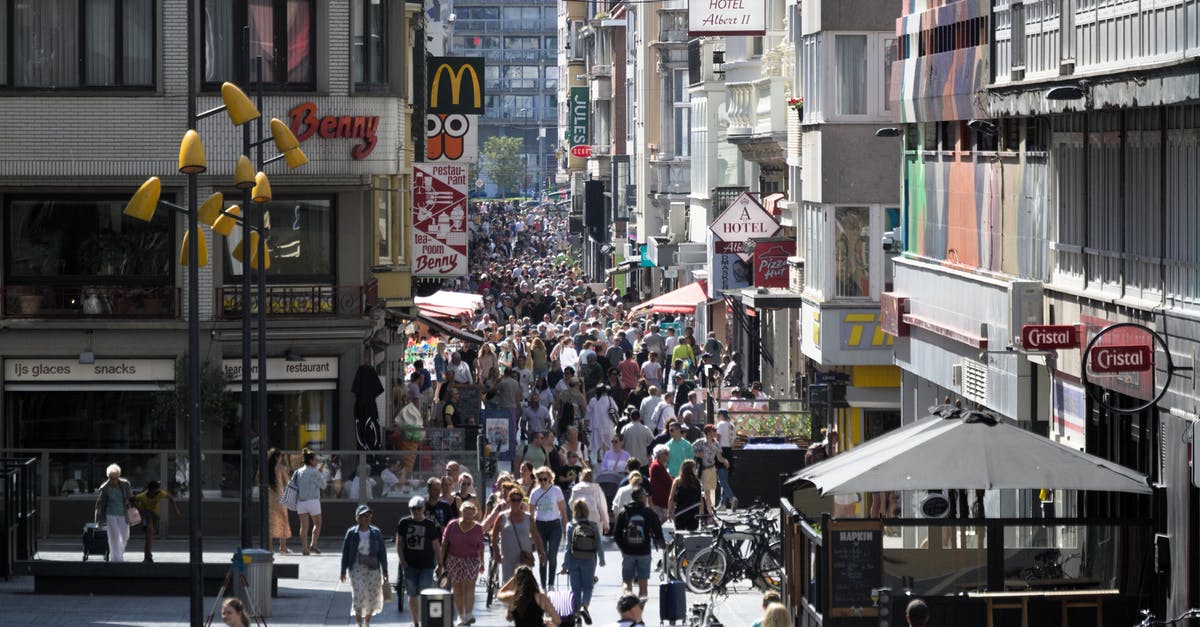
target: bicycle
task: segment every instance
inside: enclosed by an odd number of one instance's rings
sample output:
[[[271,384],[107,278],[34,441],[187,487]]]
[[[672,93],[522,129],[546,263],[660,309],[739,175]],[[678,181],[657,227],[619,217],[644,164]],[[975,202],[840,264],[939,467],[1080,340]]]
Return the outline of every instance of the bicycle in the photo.
[[[715,613],[715,607],[717,604],[717,596],[727,597],[727,591],[723,588],[715,587],[709,594],[709,598],[707,603],[699,603],[692,606],[691,616],[689,618],[688,627],[723,627],[723,624]]]
[[[779,590],[781,586],[783,566],[782,544],[770,520],[752,517],[747,522],[749,529],[745,531],[730,527],[729,521],[720,518],[714,546],[702,549],[695,554],[685,570],[684,583],[690,591],[700,594],[708,593],[715,588],[723,588],[736,579],[746,578],[759,588]]]
[[[1062,554],[1060,550],[1051,548],[1038,553],[1034,556],[1034,565],[1021,570],[1021,578],[1030,586],[1041,580],[1061,580],[1069,578],[1064,567],[1070,560],[1079,558],[1079,554],[1070,555],[1066,560],[1061,560]]]
[[[1153,627],[1158,626],[1165,627],[1177,624],[1186,619],[1195,619],[1200,618],[1200,608],[1192,608],[1187,610],[1174,619],[1167,621],[1159,621],[1150,610],[1146,609],[1140,610],[1142,620],[1134,626],[1136,627]]]
[[[490,558],[486,573],[486,580],[485,584],[486,590],[485,607],[490,608],[495,600],[500,586],[500,562],[498,550],[494,549],[489,552]],[[492,545],[490,541],[485,535],[485,544],[489,546]]]

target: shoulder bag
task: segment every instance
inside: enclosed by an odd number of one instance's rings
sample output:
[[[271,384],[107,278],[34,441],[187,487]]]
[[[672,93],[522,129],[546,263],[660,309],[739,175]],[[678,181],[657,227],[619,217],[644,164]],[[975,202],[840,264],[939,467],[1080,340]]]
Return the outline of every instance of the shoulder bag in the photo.
[[[139,509],[132,504],[131,497],[128,493],[124,484],[122,484],[122,491],[125,496],[126,509],[125,514],[127,524],[134,527],[142,523],[142,518]]]
[[[532,551],[533,546],[530,546],[530,550],[526,551],[522,545],[520,539],[520,535],[514,523],[512,523],[511,519],[506,513],[505,518],[508,523],[509,528],[511,528],[520,552],[519,561],[519,565],[521,565],[533,568],[535,564],[534,555]],[[529,518],[528,523],[531,525],[535,524],[532,518]]]
[[[288,483],[284,489],[278,502],[291,511],[296,511],[299,498],[299,492],[297,478],[297,473],[294,472],[291,476]]]

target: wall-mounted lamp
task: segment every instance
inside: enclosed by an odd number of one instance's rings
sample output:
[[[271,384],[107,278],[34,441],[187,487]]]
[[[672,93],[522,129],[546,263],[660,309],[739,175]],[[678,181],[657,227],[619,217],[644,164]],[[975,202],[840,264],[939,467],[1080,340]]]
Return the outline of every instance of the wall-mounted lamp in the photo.
[[[996,136],[998,132],[996,124],[988,120],[976,119],[972,119],[967,122],[967,127],[978,133],[982,133],[992,136]]]
[[[78,363],[85,365],[90,365],[95,363],[96,359],[95,354],[92,348],[92,339],[93,331],[90,329],[86,331],[87,337],[87,344],[83,351],[79,352]]]
[[[1086,94],[1086,90],[1083,86],[1073,85],[1065,85],[1052,88],[1046,93],[1045,98],[1052,101],[1060,101],[1077,100],[1085,98]]]
[[[880,138],[892,138],[899,137],[902,133],[902,129],[895,127],[884,127],[876,130],[875,133],[875,137]]]

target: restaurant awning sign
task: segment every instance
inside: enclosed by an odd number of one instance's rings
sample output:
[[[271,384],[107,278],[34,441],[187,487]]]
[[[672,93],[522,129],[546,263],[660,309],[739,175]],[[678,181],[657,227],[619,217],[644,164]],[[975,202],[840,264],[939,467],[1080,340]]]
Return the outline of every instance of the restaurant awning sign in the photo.
[[[727,36],[731,35],[752,36],[762,36],[765,32],[765,17],[767,13],[765,0],[688,0],[689,36]]]
[[[466,225],[468,178],[467,165],[455,163],[414,164],[412,232],[413,236],[413,277],[451,277],[464,276],[467,272],[467,229]]]

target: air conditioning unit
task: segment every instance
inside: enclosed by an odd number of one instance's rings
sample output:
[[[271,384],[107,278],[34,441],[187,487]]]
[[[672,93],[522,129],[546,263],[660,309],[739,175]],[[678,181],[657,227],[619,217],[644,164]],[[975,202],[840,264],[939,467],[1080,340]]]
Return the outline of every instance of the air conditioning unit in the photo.
[[[1013,346],[1020,344],[1021,329],[1024,325],[1037,324],[1043,324],[1044,318],[1044,310],[1043,285],[1042,281],[1016,280],[1009,283],[1009,308],[1008,345]]]

